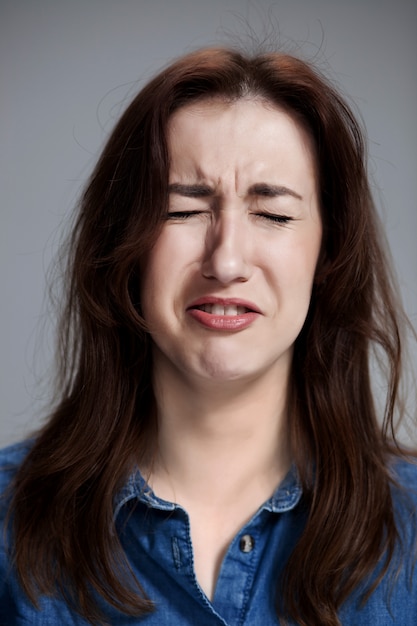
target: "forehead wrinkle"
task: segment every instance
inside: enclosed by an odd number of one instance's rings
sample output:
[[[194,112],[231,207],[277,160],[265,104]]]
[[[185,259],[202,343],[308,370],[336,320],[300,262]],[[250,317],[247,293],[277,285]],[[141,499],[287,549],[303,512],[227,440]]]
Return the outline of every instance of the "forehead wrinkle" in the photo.
[[[204,102],[200,109],[194,103],[188,110],[176,112],[181,116],[183,112],[186,117],[170,120],[175,122],[171,128],[171,153],[174,158],[172,173],[175,181],[208,186],[213,189],[213,196],[236,197],[274,197],[290,195],[302,201],[304,194],[303,189],[296,189],[290,180],[283,179],[270,169],[270,164],[262,155],[260,159],[248,162],[248,152],[239,147],[242,133],[238,125],[231,123],[227,126],[228,132],[234,130],[238,133],[236,144],[230,135],[225,136],[216,128],[219,137],[213,137],[213,130],[208,126],[209,133],[201,138],[198,127],[183,125],[189,119],[207,119],[210,124],[212,120],[220,122],[217,116],[219,112],[227,111],[236,108],[236,104],[219,107],[219,103]],[[314,146],[308,133],[297,121],[283,111],[278,109],[277,114],[284,113],[298,130],[298,140],[309,156],[316,184],[317,184],[317,165]],[[279,189],[279,193],[266,193],[266,187]],[[205,150],[207,135],[209,150]],[[224,146],[226,153],[222,149],[222,145],[227,140]],[[227,154],[227,160],[221,158]],[[267,145],[269,137],[265,138]],[[274,106],[270,111],[275,112]],[[181,127],[181,133],[177,134]]]

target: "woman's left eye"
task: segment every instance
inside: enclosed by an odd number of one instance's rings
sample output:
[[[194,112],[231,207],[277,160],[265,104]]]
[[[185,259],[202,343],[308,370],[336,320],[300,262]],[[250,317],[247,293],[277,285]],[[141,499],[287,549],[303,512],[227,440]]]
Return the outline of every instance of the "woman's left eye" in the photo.
[[[292,221],[293,219],[294,218],[284,215],[269,213],[256,213],[255,215],[266,220],[276,224],[285,225]]]

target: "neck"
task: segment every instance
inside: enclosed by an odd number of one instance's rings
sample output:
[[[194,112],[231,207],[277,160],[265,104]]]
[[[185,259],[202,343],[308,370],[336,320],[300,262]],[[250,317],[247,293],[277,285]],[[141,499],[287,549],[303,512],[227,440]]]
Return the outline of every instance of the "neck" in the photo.
[[[233,381],[229,384],[191,384],[180,376],[167,375],[159,376],[156,369],[155,385],[158,414],[158,430],[157,451],[153,466],[147,469],[152,486],[159,497],[187,506],[203,497],[215,506],[231,505],[233,501],[245,494],[252,498],[256,495],[258,506],[271,495],[288,470],[291,461],[287,433],[286,406],[287,378],[283,379],[280,384],[266,376],[250,381]]]

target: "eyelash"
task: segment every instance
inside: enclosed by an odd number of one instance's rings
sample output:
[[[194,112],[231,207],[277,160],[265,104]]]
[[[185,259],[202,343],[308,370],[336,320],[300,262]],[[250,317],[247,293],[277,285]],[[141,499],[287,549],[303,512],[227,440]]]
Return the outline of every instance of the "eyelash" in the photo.
[[[260,217],[277,224],[284,225],[288,224],[289,223],[293,220],[293,218],[288,216],[269,213],[256,213],[255,216]]]
[[[204,212],[202,211],[177,211],[173,212],[167,213],[166,219],[168,220],[172,219],[181,220],[185,220],[191,217],[192,216],[199,215]]]
[[[294,219],[288,216],[269,213],[255,213],[254,215],[276,224],[285,225],[292,221]],[[169,220],[186,220],[193,216],[200,215],[205,211],[175,211],[167,214],[166,219]]]

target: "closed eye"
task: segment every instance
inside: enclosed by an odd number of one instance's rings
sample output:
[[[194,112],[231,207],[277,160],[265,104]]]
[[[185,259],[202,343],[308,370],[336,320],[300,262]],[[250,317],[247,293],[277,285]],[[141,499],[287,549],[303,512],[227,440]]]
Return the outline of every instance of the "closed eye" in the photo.
[[[169,220],[186,220],[193,216],[200,215],[205,211],[195,210],[193,211],[172,211],[167,213],[166,215],[166,219]]]
[[[285,225],[291,222],[294,218],[285,215],[275,214],[267,212],[260,212],[253,214],[257,217],[269,222],[279,225]],[[166,220],[172,220],[185,221],[193,217],[201,215],[207,212],[203,210],[193,210],[191,211],[171,211],[166,214]]]
[[[264,219],[271,222],[282,225],[286,225],[295,219],[289,216],[288,216],[270,213],[268,212],[264,212],[262,213],[257,213],[255,214],[256,216]]]

